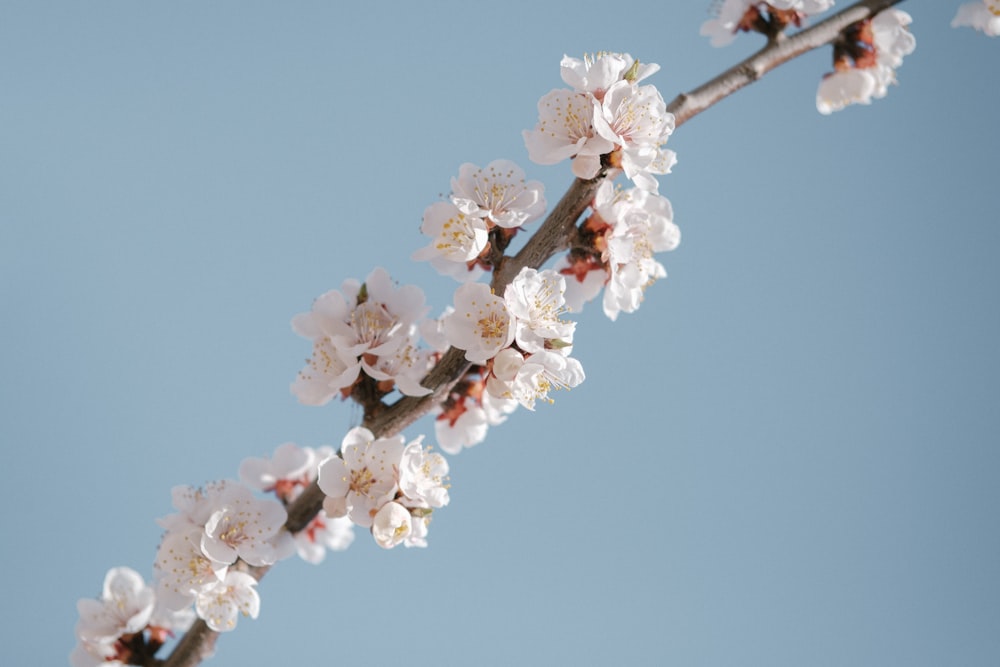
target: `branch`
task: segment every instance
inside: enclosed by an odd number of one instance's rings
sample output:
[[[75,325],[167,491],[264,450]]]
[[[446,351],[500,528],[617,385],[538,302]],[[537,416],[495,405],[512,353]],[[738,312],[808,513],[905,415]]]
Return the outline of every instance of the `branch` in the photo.
[[[691,92],[680,94],[667,105],[667,110],[674,114],[676,127],[747,85],[760,79],[763,75],[784,63],[809,51],[833,42],[847,26],[871,17],[903,0],[862,0],[810,28],[800,31],[789,37],[780,34],[759,51]]]
[[[870,17],[903,0],[863,0],[814,26],[786,38],[781,33],[758,52],[691,92],[678,95],[666,108],[674,114],[676,127],[793,58],[834,41],[847,26]],[[567,248],[577,221],[589,205],[606,175],[603,171],[596,178],[585,181],[577,178],[517,256],[503,259],[495,270],[491,287],[499,295],[523,267],[539,268],[558,252]],[[377,414],[365,419],[364,425],[378,437],[388,437],[399,433],[444,400],[456,382],[462,378],[471,365],[464,357],[464,351],[451,347],[422,381],[422,385],[432,390],[431,394],[421,397],[403,397]],[[218,633],[211,631],[200,618],[181,639],[161,667],[194,667],[213,653]],[[314,481],[288,508],[287,531],[294,533],[304,529],[320,511],[325,496]],[[268,568],[254,568],[250,571],[260,580]]]

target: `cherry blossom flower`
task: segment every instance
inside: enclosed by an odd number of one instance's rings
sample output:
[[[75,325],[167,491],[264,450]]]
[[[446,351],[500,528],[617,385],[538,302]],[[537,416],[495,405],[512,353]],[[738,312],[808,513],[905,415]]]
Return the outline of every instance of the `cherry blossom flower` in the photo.
[[[209,628],[217,632],[226,632],[235,628],[240,614],[256,619],[259,613],[260,599],[256,590],[257,580],[247,573],[236,571],[229,571],[223,580],[216,581],[198,592],[195,605],[198,616],[204,619]]]
[[[673,211],[668,199],[636,188],[612,196],[607,194],[611,187],[606,183],[604,197],[612,197],[608,203],[600,208],[601,216],[614,222],[606,239],[607,249],[605,257],[611,273],[604,295],[604,312],[613,321],[620,311],[635,312],[642,300],[645,289],[657,279],[667,276],[664,267],[654,258],[654,254],[675,249],[680,243],[680,230],[673,222]]]
[[[541,98],[538,103],[539,119],[535,130],[522,132],[526,147],[533,162],[544,165],[554,164],[571,157],[573,175],[583,179],[595,178],[600,169],[600,155],[610,153],[615,146],[611,141],[598,135],[593,124],[594,104],[592,97],[563,89],[554,89]]]
[[[660,70],[659,65],[651,63],[639,63],[628,54],[605,52],[600,52],[592,55],[586,54],[582,60],[564,55],[560,64],[562,80],[579,93],[589,93],[598,101],[603,100],[605,92],[614,84],[627,78],[630,82],[638,82]]]
[[[553,269],[566,276],[566,288],[564,292],[565,306],[568,312],[581,312],[585,303],[594,299],[601,293],[609,277],[606,263],[594,260],[592,256],[582,256],[572,260],[568,255],[560,258]]]
[[[844,32],[844,39],[836,44],[834,50],[834,72],[824,76],[817,92],[817,110],[823,114],[829,114],[851,104],[869,104],[873,98],[882,98],[887,94],[889,86],[896,83],[895,70],[903,63],[903,57],[915,50],[915,38],[907,27],[913,19],[905,12],[891,8],[882,11],[873,18],[850,26]]]
[[[201,539],[201,549],[206,556],[219,563],[232,564],[239,558],[254,566],[270,565],[291,554],[293,547],[290,536],[283,529],[288,514],[281,504],[273,500],[255,498],[247,487],[237,484],[232,484],[227,487],[225,494],[219,498],[219,506],[206,521]]]
[[[452,202],[441,201],[430,205],[424,212],[421,232],[431,238],[431,243],[413,253],[412,258],[418,261],[430,260],[437,269],[435,262],[466,263],[475,260],[488,245],[488,229],[485,218],[462,210]]]
[[[347,516],[332,518],[327,516],[324,510],[320,510],[316,517],[302,530],[295,534],[294,538],[298,555],[307,562],[313,564],[321,563],[325,558],[327,549],[334,551],[342,551],[347,549],[353,542],[355,538],[352,521]]]
[[[508,349],[498,355],[494,368],[494,375],[487,380],[487,390],[496,397],[514,399],[527,409],[534,410],[535,401],[539,399],[549,402],[553,402],[549,395],[552,390],[575,387],[581,383],[585,377],[581,364],[576,360],[548,350],[522,357],[516,350]]]
[[[307,447],[301,447],[291,442],[281,444],[276,450],[271,459],[250,457],[242,461],[239,470],[240,481],[250,487],[263,492],[275,492],[278,498],[286,502],[293,499],[293,490],[315,478],[315,471],[318,464],[315,451]]]
[[[523,352],[537,352],[546,349],[546,341],[557,340],[564,345],[571,344],[575,328],[575,322],[558,319],[565,311],[565,302],[563,296],[565,289],[565,278],[554,270],[538,271],[529,267],[524,267],[505,289],[504,298],[508,311],[515,317],[515,341]]]
[[[493,161],[483,168],[467,162],[460,166],[458,178],[453,178],[451,182],[452,192],[451,199],[455,206],[464,214],[488,220],[492,224],[505,228],[516,228],[540,216],[545,210],[544,186],[538,181],[526,181],[524,171],[514,162],[502,159]]]
[[[1000,36],[1000,0],[981,0],[962,4],[951,23],[951,27],[970,27],[992,37]]]
[[[371,525],[373,537],[378,545],[383,548],[388,549],[403,543],[410,534],[412,529],[412,521],[410,511],[396,502],[388,502],[382,506],[375,515]]]
[[[675,161],[672,151],[668,153],[662,147],[674,128],[674,116],[666,110],[666,104],[655,86],[638,86],[624,79],[609,88],[594,115],[594,127],[599,135],[613,143],[621,150],[620,165],[628,177],[638,186],[656,192],[657,182],[650,174],[667,173]]]
[[[450,502],[447,485],[449,466],[444,457],[422,446],[420,437],[407,445],[403,451],[399,472],[399,488],[404,497],[401,501],[405,506],[412,508],[441,508]]]
[[[142,576],[128,567],[118,567],[110,569],[105,577],[100,600],[88,599],[79,600],[77,606],[79,618],[76,628],[76,635],[80,640],[99,643],[113,642],[123,635],[142,631],[146,626],[154,609],[155,597],[153,589],[148,586]]]
[[[303,405],[319,406],[324,405],[340,392],[350,387],[358,377],[361,367],[357,357],[345,358],[329,339],[324,337],[314,340],[313,351],[310,359],[291,385],[291,391]]]
[[[118,647],[115,642],[95,642],[80,640],[69,657],[70,667],[123,667],[127,664],[118,659]]]
[[[805,15],[813,15],[827,11],[835,4],[834,0],[768,0],[768,2],[774,9],[788,11],[794,11],[799,12]]]
[[[448,454],[457,454],[464,448],[472,447],[484,440],[490,426],[496,426],[506,421],[508,415],[516,409],[518,403],[512,399],[497,398],[484,391],[481,380],[480,389],[477,396],[463,396],[448,410],[437,409],[442,412],[435,421],[435,437],[441,449]]]
[[[429,394],[431,390],[420,385],[420,381],[432,367],[431,351],[418,348],[418,332],[417,325],[413,324],[406,335],[400,333],[396,335],[406,339],[393,353],[372,358],[366,356],[362,358],[362,367],[367,375],[378,381],[385,382],[391,386],[385,390],[390,391],[393,384],[402,393],[409,396],[423,396]]]
[[[234,483],[229,480],[212,482],[201,488],[184,485],[174,486],[171,491],[172,503],[177,513],[158,519],[157,523],[167,531],[183,531],[193,528],[200,531],[213,512],[218,508],[221,498],[228,494],[229,486]]]
[[[870,104],[873,96],[878,86],[878,82],[874,74],[866,69],[849,68],[835,71],[824,76],[820,83],[817,93],[817,110],[822,114],[826,115],[852,104]]]
[[[444,318],[443,329],[449,341],[454,346],[465,351],[465,358],[473,363],[484,364],[498,352],[513,343],[515,331],[513,319],[504,300],[493,294],[486,284],[472,283],[460,286],[454,296],[454,311]]]
[[[399,466],[404,446],[404,438],[400,436],[377,440],[367,428],[355,427],[346,434],[341,445],[341,457],[332,457],[320,463],[318,484],[328,497],[324,503],[324,509],[330,517],[347,516],[357,525],[367,527],[372,526],[372,518],[381,506],[392,499],[398,489]]]
[[[728,45],[739,31],[753,31],[772,34],[782,31],[789,23],[800,27],[805,17],[823,12],[833,6],[835,0],[770,0],[766,2],[759,0],[724,0],[717,8],[717,15],[702,24],[700,34],[711,38],[712,46],[719,47]]]
[[[185,530],[179,529],[168,530],[161,541],[154,563],[154,570],[157,582],[156,596],[169,609],[180,609],[189,606],[199,592],[225,577],[229,565],[208,558],[201,549],[201,538],[204,528],[192,527]]]
[[[344,282],[340,291],[332,290],[316,299],[310,312],[297,315],[292,321],[293,331],[314,342],[313,355],[290,389],[305,404],[322,405],[339,392],[348,394],[363,366],[362,359],[368,361],[369,357],[390,356],[407,343],[410,327],[426,314],[424,293],[419,287],[411,285],[395,287],[386,271],[376,267],[362,284],[350,279]],[[409,382],[403,382],[409,388],[413,387]]]

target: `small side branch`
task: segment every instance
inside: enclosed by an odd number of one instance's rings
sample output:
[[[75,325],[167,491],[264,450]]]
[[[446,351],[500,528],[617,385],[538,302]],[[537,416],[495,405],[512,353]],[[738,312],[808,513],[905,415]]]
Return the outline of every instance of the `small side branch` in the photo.
[[[903,0],[862,0],[812,27],[796,33],[789,37],[780,37],[771,41],[762,49],[691,92],[680,94],[667,105],[667,110],[674,114],[676,127],[758,79],[782,64],[809,51],[830,43],[836,39],[843,29],[852,24],[871,17]]]

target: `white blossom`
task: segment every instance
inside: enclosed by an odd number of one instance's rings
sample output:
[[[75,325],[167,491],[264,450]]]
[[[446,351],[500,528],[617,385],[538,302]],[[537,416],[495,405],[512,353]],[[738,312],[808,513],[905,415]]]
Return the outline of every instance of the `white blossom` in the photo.
[[[410,534],[412,527],[411,515],[409,510],[396,502],[388,502],[380,508],[375,515],[371,525],[372,534],[377,544],[382,548],[389,549],[405,541]]]
[[[371,526],[373,516],[382,505],[392,499],[398,489],[399,466],[404,446],[403,436],[376,439],[369,429],[356,426],[346,434],[341,444],[341,457],[331,457],[320,464],[318,483],[321,489],[328,497],[324,505],[327,515],[334,517],[346,515],[356,524],[365,527]]]
[[[627,53],[600,52],[592,55],[586,54],[582,60],[564,55],[560,64],[562,80],[579,93],[589,93],[598,101],[602,100],[606,91],[614,84],[628,76],[629,81],[637,82],[659,71],[659,65],[651,63],[638,63]]]
[[[159,600],[169,609],[181,609],[191,604],[197,594],[225,577],[228,568],[226,564],[208,558],[201,549],[201,539],[203,528],[191,527],[187,529],[172,529],[167,531],[162,538],[154,563],[157,585],[156,593]]]
[[[527,181],[523,170],[512,161],[499,159],[482,168],[468,162],[460,166],[459,176],[451,181],[452,192],[451,200],[462,213],[487,220],[493,224],[505,228],[516,228],[540,216],[545,210],[544,186],[538,181]]]
[[[896,83],[895,70],[902,64],[904,56],[914,51],[917,42],[907,26],[913,21],[908,13],[892,8],[880,11],[870,22],[870,43],[864,42],[871,50],[871,57],[863,63],[856,62],[852,65],[844,59],[835,64],[835,72],[824,76],[817,91],[817,110],[823,114],[829,114],[851,104],[869,104],[873,98],[882,98],[887,94],[889,86]]]
[[[397,335],[406,339],[393,353],[375,357],[370,360],[366,357],[362,358],[362,367],[367,375],[379,381],[392,382],[401,393],[410,396],[423,396],[429,394],[431,390],[420,385],[420,381],[432,367],[431,351],[418,348],[418,325],[412,324],[407,334],[398,333]]]
[[[515,410],[518,404],[515,400],[495,397],[487,392],[482,392],[477,399],[467,395],[461,399],[462,406],[451,413],[442,413],[435,421],[435,437],[441,449],[448,454],[457,454],[464,448],[472,447],[484,440],[490,426],[498,425],[506,421],[507,416]]]
[[[575,327],[575,322],[559,319],[565,311],[564,291],[565,293],[565,278],[554,270],[545,270],[540,272],[530,267],[524,267],[505,289],[504,298],[508,311],[515,317],[515,340],[522,351],[531,353],[546,349],[546,341],[557,340],[564,346],[571,345]]]
[[[105,576],[101,598],[97,600],[91,599],[80,599],[77,605],[79,620],[76,627],[76,635],[81,641],[101,643],[113,642],[123,635],[139,632],[145,628],[153,611],[155,600],[154,591],[136,571],[126,567],[117,567],[109,570]]]
[[[537,127],[531,131],[524,131],[523,135],[530,159],[535,163],[544,165],[555,164],[567,158],[573,158],[572,171],[579,178],[587,179],[595,177],[600,169],[600,155],[610,153],[615,146],[612,142],[598,135],[594,127],[594,102],[592,96],[563,89],[554,89],[541,98],[538,104],[539,117]]]
[[[878,82],[874,74],[867,69],[850,68],[826,74],[821,81],[818,89],[816,102],[818,111],[822,114],[826,115],[842,109],[851,104],[869,104],[878,86]]]
[[[218,563],[231,564],[239,558],[254,566],[270,565],[289,555],[293,547],[288,533],[282,529],[288,516],[285,508],[275,500],[255,498],[247,487],[232,483],[218,500],[219,505],[206,521],[201,539],[201,547],[204,554]]]
[[[248,457],[242,461],[239,470],[240,482],[259,491],[268,492],[274,491],[279,497],[287,500],[291,499],[291,489],[310,479],[315,477],[315,469],[318,464],[315,451],[307,447],[301,447],[289,441],[277,447],[272,458]]]
[[[414,252],[412,258],[418,261],[431,261],[442,260],[449,263],[466,263],[476,259],[488,245],[488,228],[484,217],[463,211],[452,202],[441,201],[430,205],[425,211],[420,231],[432,239],[429,245]]]
[[[314,342],[313,355],[290,389],[306,405],[323,405],[339,392],[346,392],[354,382],[363,366],[361,360],[373,356],[391,356],[408,343],[411,326],[426,314],[424,293],[419,287],[411,285],[395,287],[386,271],[377,267],[368,276],[363,284],[351,279],[344,282],[340,291],[332,290],[316,299],[310,312],[297,315],[291,323],[295,332]]]
[[[501,358],[498,354],[498,361],[503,361],[502,370],[495,363],[494,374],[487,380],[487,390],[494,396],[516,400],[527,409],[534,410],[535,401],[539,399],[552,403],[549,392],[554,390],[574,387],[581,383],[585,377],[581,364],[576,360],[548,350],[517,359],[520,354],[514,350],[506,350]]]
[[[654,86],[638,86],[631,82],[623,80],[615,84],[607,91],[594,116],[594,126],[598,134],[621,148],[621,167],[628,178],[644,189],[656,191],[657,183],[651,174],[666,174],[676,160],[672,152],[667,153],[662,147],[674,128],[674,115],[666,111],[666,103]]]
[[[330,517],[321,509],[308,525],[294,536],[297,553],[302,559],[311,564],[318,564],[325,559],[327,549],[334,551],[342,551],[346,549],[353,543],[355,536],[353,528],[354,524],[347,516],[337,517]]]
[[[494,295],[486,284],[472,283],[460,286],[454,295],[454,311],[444,318],[443,329],[450,343],[454,346],[465,351],[465,358],[473,363],[484,364],[498,352],[513,342],[515,333],[513,319],[503,298]]]
[[[951,27],[969,27],[979,31],[990,37],[1000,36],[1000,0],[980,0],[980,1],[965,3],[961,5],[951,23]]]
[[[256,590],[257,580],[247,573],[236,571],[229,571],[223,580],[216,581],[198,592],[195,605],[198,616],[204,620],[209,628],[217,632],[225,632],[235,628],[240,614],[256,619],[259,613],[260,599]]]
[[[756,4],[756,0],[724,0],[718,7],[716,16],[705,21],[700,28],[700,34],[710,38],[710,42],[713,47],[719,47],[726,46],[734,40],[742,20],[747,11]]]
[[[444,457],[422,446],[421,439],[418,438],[407,445],[403,451],[399,473],[399,488],[404,497],[401,502],[407,507],[432,508],[439,508],[448,504],[450,499],[447,485],[449,466]]]

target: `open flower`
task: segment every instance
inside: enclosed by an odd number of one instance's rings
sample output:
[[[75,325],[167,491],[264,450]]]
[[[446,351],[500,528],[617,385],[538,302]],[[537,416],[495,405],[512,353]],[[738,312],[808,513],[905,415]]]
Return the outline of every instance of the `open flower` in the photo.
[[[482,168],[470,163],[461,164],[458,177],[451,180],[452,191],[451,198],[456,207],[464,214],[485,219],[495,225],[505,228],[516,228],[540,216],[545,211],[546,203],[543,195],[544,187],[539,181],[526,181],[524,171],[514,162],[501,159],[492,162]]]
[[[105,578],[101,598],[97,600],[91,599],[80,599],[77,605],[79,620],[76,627],[76,636],[82,641],[94,643],[112,643],[123,635],[139,632],[145,628],[154,609],[155,599],[154,591],[136,571],[126,567],[116,567],[108,571]]]
[[[479,283],[472,283],[460,286],[454,296],[454,311],[444,318],[443,329],[450,343],[456,347],[465,351],[466,359],[478,364],[484,364],[498,352],[513,342],[515,333],[513,319],[504,300],[491,292],[489,286]]]
[[[572,171],[577,177],[585,179],[594,178],[600,170],[600,155],[610,153],[614,146],[611,141],[598,135],[593,123],[594,103],[591,96],[563,89],[554,89],[541,98],[538,103],[539,118],[535,130],[523,132],[526,147],[533,162],[544,165],[555,164],[567,158],[573,158]]]
[[[575,322],[559,319],[566,310],[563,295],[565,291],[565,278],[554,270],[539,271],[525,266],[505,289],[504,297],[508,310],[515,317],[515,340],[522,351],[531,353],[546,350],[546,341],[557,340],[562,347],[571,344],[575,328]]]
[[[247,487],[237,484],[227,486],[226,492],[219,500],[219,506],[206,521],[201,539],[201,547],[204,554],[218,563],[231,564],[239,558],[254,566],[270,565],[291,554],[292,546],[290,536],[282,530],[288,514],[283,506],[275,500],[255,498]]]
[[[347,515],[356,524],[365,527],[371,527],[374,515],[381,506],[392,499],[398,489],[399,466],[404,446],[403,436],[376,439],[370,430],[362,427],[355,427],[346,434],[341,444],[341,457],[331,457],[320,464],[318,484],[328,497],[324,504],[324,508],[328,515],[334,517]]]
[[[236,571],[229,571],[223,580],[217,581],[200,591],[196,599],[195,607],[199,617],[204,619],[209,628],[217,632],[223,632],[235,629],[240,614],[256,619],[259,613],[260,599],[256,590],[257,580],[247,573]]]

